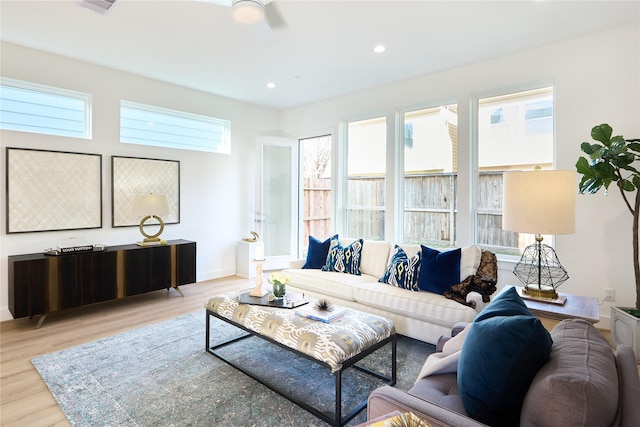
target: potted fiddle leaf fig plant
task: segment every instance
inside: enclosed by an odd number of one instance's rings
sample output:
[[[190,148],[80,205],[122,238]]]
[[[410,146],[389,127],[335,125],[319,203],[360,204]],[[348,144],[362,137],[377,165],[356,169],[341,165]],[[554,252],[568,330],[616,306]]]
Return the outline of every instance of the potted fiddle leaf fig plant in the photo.
[[[612,136],[613,132],[612,127],[607,124],[601,124],[592,128],[591,137],[599,143],[582,142],[581,150],[590,157],[588,161],[585,157],[580,157],[576,164],[577,172],[582,175],[579,187],[579,194],[594,194],[604,187],[605,195],[609,188],[610,184],[614,183],[627,209],[632,215],[632,249],[636,296],[635,307],[612,307],[611,320],[611,335],[614,346],[621,343],[633,346],[637,357],[640,362],[640,353],[637,348],[640,340],[640,265],[639,232],[640,198],[640,139],[626,139],[622,136]]]

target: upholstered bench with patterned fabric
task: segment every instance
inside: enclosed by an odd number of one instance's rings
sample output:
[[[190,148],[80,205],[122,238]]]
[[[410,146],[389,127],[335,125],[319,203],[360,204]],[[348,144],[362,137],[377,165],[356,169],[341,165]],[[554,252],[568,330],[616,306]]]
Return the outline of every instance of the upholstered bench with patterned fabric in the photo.
[[[246,371],[240,366],[224,358],[216,350],[248,337],[255,336],[262,338],[294,353],[305,357],[321,365],[328,367],[335,376],[336,393],[334,417],[329,417],[306,403],[299,401],[296,396],[284,396],[303,408],[332,425],[344,425],[366,407],[366,400],[346,416],[342,418],[342,373],[351,366],[382,379],[391,386],[396,382],[396,334],[393,322],[382,317],[351,309],[344,315],[329,324],[295,315],[295,310],[239,303],[239,293],[231,292],[210,298],[205,304],[206,312],[206,350],[237,369],[246,373],[278,393],[282,392]],[[390,378],[356,365],[361,359],[388,344],[392,345]],[[248,333],[225,342],[212,344],[211,335],[211,317],[220,319]]]

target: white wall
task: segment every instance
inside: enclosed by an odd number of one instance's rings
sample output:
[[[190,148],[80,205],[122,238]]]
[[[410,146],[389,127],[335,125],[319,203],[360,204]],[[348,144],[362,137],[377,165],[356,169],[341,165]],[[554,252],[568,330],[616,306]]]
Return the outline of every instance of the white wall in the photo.
[[[3,169],[0,179],[0,188],[6,188],[6,147],[31,148],[102,154],[103,177],[103,225],[102,229],[12,234],[6,234],[6,199],[3,194],[0,215],[3,231],[0,237],[0,321],[12,318],[8,309],[8,288],[7,255],[39,252],[68,237],[78,237],[88,242],[112,245],[132,243],[141,238],[137,227],[111,228],[111,179],[110,168],[112,155],[175,160],[180,160],[181,184],[181,224],[166,225],[163,237],[169,239],[189,239],[197,242],[197,281],[235,274],[236,243],[253,229],[255,142],[257,134],[277,131],[278,115],[276,111],[147,79],[9,44],[3,43],[1,47],[2,53],[1,76],[89,93],[93,95],[93,140],[87,140],[5,131],[0,134],[2,150],[0,161]],[[232,122],[232,154],[226,155],[132,145],[119,143],[119,103],[122,99],[226,119]]]
[[[38,252],[65,237],[76,236],[111,245],[132,242],[139,238],[137,228],[110,228],[110,155],[118,155],[181,160],[181,225],[167,225],[164,236],[198,241],[198,280],[235,274],[235,243],[253,227],[254,186],[254,142],[256,134],[287,134],[302,138],[333,132],[337,142],[340,122],[382,115],[393,119],[396,110],[458,102],[459,121],[459,245],[472,243],[472,230],[469,212],[471,187],[466,175],[473,157],[470,142],[471,129],[464,117],[469,116],[471,98],[502,89],[520,89],[539,82],[555,84],[557,168],[572,169],[580,153],[579,144],[589,138],[591,127],[602,122],[611,123],[615,132],[630,138],[640,136],[640,26],[633,25],[409,80],[282,112],[278,126],[278,113],[274,111],[2,43],[1,75],[91,93],[94,97],[94,140],[88,141],[1,131],[2,146],[25,147],[103,154],[103,228],[95,230],[0,235],[0,320],[11,318],[7,308],[7,255]],[[616,305],[633,305],[635,301],[631,252],[631,216],[624,208],[619,196],[612,192],[608,195],[579,196],[577,202],[577,227],[575,235],[558,236],[556,247],[561,261],[572,277],[559,289],[565,292],[602,298],[604,287],[616,289]],[[231,120],[233,153],[229,156],[118,144],[118,107],[120,98],[201,114],[206,114]],[[518,283],[511,273],[512,265],[501,263],[500,284]],[[608,328],[609,302],[601,306],[601,327]],[[334,159],[332,174],[336,175],[343,159]],[[6,223],[4,205],[0,211],[0,223]],[[5,169],[5,151],[3,147],[0,161]],[[5,173],[1,173],[0,184],[5,189]],[[392,127],[386,134],[396,135]]]
[[[501,89],[524,89],[528,84],[549,83],[555,84],[556,150],[556,168],[575,170],[575,163],[580,154],[580,143],[589,139],[592,126],[605,122],[611,124],[615,133],[631,138],[640,136],[640,29],[637,24],[441,72],[285,111],[281,118],[281,128],[290,135],[311,136],[319,130],[333,129],[336,140],[340,122],[384,115],[393,118],[395,112],[412,107],[440,105],[451,101],[459,103],[459,212],[458,245],[473,243],[472,222],[469,216],[470,190],[468,173],[473,153],[469,144],[471,132],[468,118],[472,97],[490,95]],[[633,274],[631,231],[632,217],[624,206],[619,195],[612,192],[607,198],[603,194],[578,196],[576,234],[557,237],[556,249],[560,260],[571,277],[559,290],[569,293],[603,298],[603,287],[616,289],[616,305],[635,305]],[[511,272],[512,264],[501,262],[499,284],[519,284]],[[609,302],[600,306],[601,322],[598,327],[609,328]],[[388,135],[399,134],[390,129]],[[387,126],[394,125],[391,119]]]

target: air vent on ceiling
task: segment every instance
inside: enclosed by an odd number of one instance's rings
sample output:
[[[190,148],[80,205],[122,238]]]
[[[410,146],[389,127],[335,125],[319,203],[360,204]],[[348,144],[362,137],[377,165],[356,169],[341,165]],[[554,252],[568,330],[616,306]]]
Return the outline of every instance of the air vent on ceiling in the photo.
[[[101,14],[105,14],[115,2],[117,0],[81,0],[79,6],[92,10]]]

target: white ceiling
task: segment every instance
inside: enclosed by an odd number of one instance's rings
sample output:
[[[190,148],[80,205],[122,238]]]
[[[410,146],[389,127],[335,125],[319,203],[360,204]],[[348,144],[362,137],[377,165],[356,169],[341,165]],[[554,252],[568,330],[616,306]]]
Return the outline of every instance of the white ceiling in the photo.
[[[231,21],[229,7],[216,0],[118,0],[104,16],[78,6],[79,0],[0,0],[0,38],[4,41],[45,51],[183,86],[277,109],[285,109],[505,54],[640,21],[640,1],[332,1],[276,0],[266,7],[275,7],[285,26],[273,29],[276,43],[265,43],[265,37],[257,38],[251,28]],[[383,54],[375,55],[371,49],[381,42],[388,49]],[[608,60],[605,52],[594,52],[593,61]],[[272,81],[278,86],[267,90],[266,83]]]

